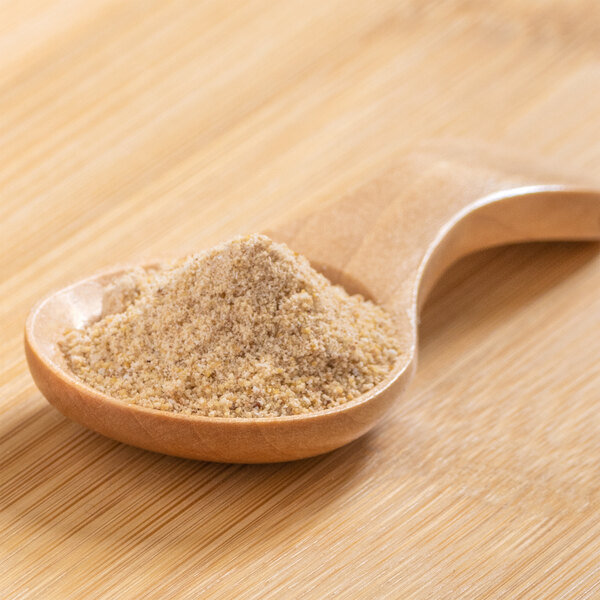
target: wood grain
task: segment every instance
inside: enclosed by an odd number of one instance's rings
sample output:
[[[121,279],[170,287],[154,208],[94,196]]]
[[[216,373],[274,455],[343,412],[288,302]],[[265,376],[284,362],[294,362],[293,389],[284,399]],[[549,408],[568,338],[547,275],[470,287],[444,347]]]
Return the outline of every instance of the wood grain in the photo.
[[[426,137],[459,137],[510,144],[574,170],[597,172],[600,166],[599,63],[600,10],[595,0],[477,3],[455,0],[424,3],[415,1],[243,2],[27,0],[0,5],[0,522],[0,595],[4,598],[594,598],[600,596],[600,369],[600,261],[596,244],[537,244],[490,251],[461,261],[435,289],[422,317],[419,372],[408,394],[378,429],[347,447],[323,457],[283,465],[227,466],[164,457],[113,442],[66,420],[43,400],[28,375],[22,348],[22,327],[27,312],[36,299],[76,278],[115,263],[189,252],[240,232],[262,229],[274,220],[340,196],[390,162],[396,153]]]

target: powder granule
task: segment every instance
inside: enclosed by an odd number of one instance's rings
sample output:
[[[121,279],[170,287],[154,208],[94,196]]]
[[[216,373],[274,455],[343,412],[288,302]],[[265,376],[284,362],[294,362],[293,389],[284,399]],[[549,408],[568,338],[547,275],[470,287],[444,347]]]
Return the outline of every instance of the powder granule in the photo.
[[[308,413],[340,405],[366,392],[385,378],[398,358],[399,344],[391,317],[382,309],[358,295],[350,295],[314,270],[303,257],[259,234],[238,238],[154,271],[135,270],[118,280],[105,294],[103,317],[81,329],[66,333],[59,345],[72,372],[88,385],[118,399],[153,409],[215,417],[263,417]]]

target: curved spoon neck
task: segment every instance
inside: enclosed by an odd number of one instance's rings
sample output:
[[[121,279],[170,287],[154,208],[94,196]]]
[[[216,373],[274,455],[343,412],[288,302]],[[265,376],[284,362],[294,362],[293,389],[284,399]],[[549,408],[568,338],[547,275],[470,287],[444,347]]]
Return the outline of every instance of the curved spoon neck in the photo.
[[[479,250],[508,244],[535,241],[588,241],[600,239],[600,192],[594,190],[561,185],[535,185],[510,189],[488,195],[474,202],[461,211],[441,229],[423,257],[415,283],[415,292],[418,308],[422,306],[435,282],[448,266],[462,257]]]

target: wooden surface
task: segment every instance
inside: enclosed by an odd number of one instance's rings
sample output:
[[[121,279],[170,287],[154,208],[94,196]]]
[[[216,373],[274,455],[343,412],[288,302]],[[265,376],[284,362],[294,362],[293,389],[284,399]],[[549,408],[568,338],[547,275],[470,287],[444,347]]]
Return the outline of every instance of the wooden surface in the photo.
[[[422,318],[419,371],[407,395],[373,433],[332,454],[295,463],[264,466],[227,466],[169,458],[115,443],[68,421],[44,401],[28,374],[22,348],[23,321],[32,303],[52,289],[115,262],[186,253],[237,233],[261,229],[274,219],[343,194],[393,158],[394,153],[425,137],[456,136],[507,143],[575,169],[597,172],[600,165],[600,9],[595,1],[473,3],[450,0],[435,2],[121,2],[25,1],[0,6],[0,528],[0,597],[5,598],[593,598],[600,597],[600,262],[597,244],[537,244],[484,252],[455,265],[435,289]]]

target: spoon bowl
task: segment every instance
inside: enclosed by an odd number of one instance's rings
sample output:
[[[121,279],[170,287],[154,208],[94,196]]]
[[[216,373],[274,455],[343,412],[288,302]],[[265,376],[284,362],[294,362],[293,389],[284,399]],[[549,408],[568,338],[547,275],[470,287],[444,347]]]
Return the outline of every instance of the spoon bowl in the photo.
[[[101,315],[104,291],[107,285],[127,270],[120,268],[75,283],[47,297],[34,307],[26,321],[25,346],[29,367],[37,386],[50,403],[70,419],[111,438],[146,449],[182,457],[221,462],[254,463],[286,461],[324,453],[346,444],[369,430],[386,410],[408,381],[407,363],[397,366],[401,371],[354,401],[340,406],[312,414],[250,419],[197,416],[155,410],[123,402],[88,386],[70,372],[57,344],[64,331],[81,326]]]
[[[121,267],[72,284],[40,301],[31,311],[25,326],[25,351],[33,379],[45,397],[68,418],[111,438],[152,451],[201,460],[240,463],[282,462],[317,455],[340,447],[369,431],[405,390],[415,369],[417,353],[418,313],[430,289],[448,265],[465,254],[487,247],[532,240],[600,240],[600,191],[571,184],[567,178],[558,178],[553,170],[530,164],[502,151],[451,144],[423,146],[402,158],[395,166],[349,196],[266,232],[269,236],[308,257],[312,264],[334,283],[342,284],[349,292],[359,292],[386,308],[397,322],[402,349],[398,363],[385,380],[365,394],[341,406],[309,414],[248,419],[185,415],[150,409],[114,399],[90,387],[71,374],[56,344],[66,329],[78,328],[101,315],[105,287],[125,271]]]

